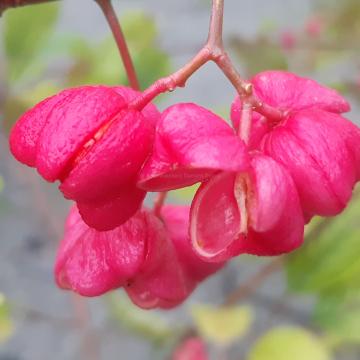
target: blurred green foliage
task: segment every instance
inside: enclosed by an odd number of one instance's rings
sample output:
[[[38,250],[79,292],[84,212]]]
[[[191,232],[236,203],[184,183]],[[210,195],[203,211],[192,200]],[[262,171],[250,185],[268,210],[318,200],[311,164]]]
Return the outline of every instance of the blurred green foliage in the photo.
[[[107,302],[110,309],[111,319],[118,321],[119,325],[126,328],[139,335],[151,341],[156,344],[162,344],[181,335],[183,328],[180,326],[171,326],[165,321],[161,315],[138,308],[131,302],[127,296],[119,292],[116,292],[107,296]]]
[[[360,344],[360,291],[348,292],[335,294],[333,293],[320,295],[314,313],[314,322],[325,331],[327,337],[330,344],[335,347],[344,344]]]
[[[0,292],[0,344],[7,341],[12,335],[14,331],[14,327],[10,312],[10,306],[4,295]]]
[[[192,200],[196,192],[200,185],[198,184],[196,184],[194,185],[176,190],[169,193],[170,197],[176,200],[186,201],[186,203],[187,203]]]
[[[248,332],[252,322],[253,315],[250,307],[244,306],[218,307],[205,304],[199,304],[192,307],[192,314],[196,328],[201,336],[211,342],[220,346],[227,346],[244,336]]]
[[[333,218],[322,231],[313,241],[306,242],[298,251],[288,256],[287,269],[289,286],[291,290],[299,292],[305,292],[322,293],[331,291],[335,292],[352,289],[356,289],[360,287],[360,259],[359,255],[360,249],[360,228],[359,224],[360,212],[360,201],[358,195],[340,216]]]
[[[330,354],[323,342],[310,332],[301,328],[280,326],[273,329],[257,340],[246,360],[326,360],[330,360],[331,358]]]
[[[125,71],[120,63],[118,51],[113,39],[109,37],[95,46],[84,39],[73,39],[73,43],[71,47],[71,52],[74,62],[68,74],[67,81],[70,86],[75,86],[81,83],[94,84],[102,83],[107,85],[128,84]],[[133,12],[124,15],[121,19],[122,26],[138,75],[141,86],[143,88],[147,87],[158,78],[164,76],[170,72],[170,64],[169,57],[161,50],[157,44],[157,29],[153,19],[141,12]]]
[[[243,66],[249,77],[261,71],[272,69],[283,70],[288,70],[288,64],[286,56],[279,46],[274,45],[272,41],[263,34],[259,34],[256,39],[249,40],[241,38],[237,36],[231,38],[230,44],[238,60]]]
[[[97,43],[75,35],[59,35],[55,30],[59,14],[59,3],[51,3],[6,11],[4,19],[4,46],[6,65],[9,70],[6,78],[8,90],[2,102],[2,115],[4,119],[5,128],[8,129],[24,111],[44,98],[52,95],[64,88],[89,84],[102,84],[111,85],[122,84],[127,85],[128,81],[115,43],[110,33],[102,40]],[[160,77],[167,75],[170,71],[170,62],[169,57],[160,47],[158,43],[158,31],[154,20],[143,12],[138,11],[126,13],[120,18],[124,33],[128,40],[128,45],[138,73],[141,87],[146,87]],[[67,68],[56,69],[56,65],[60,59],[69,63]]]
[[[294,253],[288,256],[286,266],[289,290],[293,292],[309,294],[316,296],[317,302],[313,315],[315,323],[323,329],[325,333],[336,346],[345,343],[360,343],[360,256],[360,228],[359,224],[360,214],[360,199],[357,191],[354,198],[346,210],[339,216],[326,221],[326,226],[310,241],[306,242],[304,246]]]
[[[17,81],[30,67],[32,72],[41,62],[41,51],[48,43],[56,24],[59,13],[59,4],[55,3],[50,3],[35,7],[34,6],[15,9],[11,9],[5,12],[4,19],[4,42],[7,59],[7,65],[10,82]]]

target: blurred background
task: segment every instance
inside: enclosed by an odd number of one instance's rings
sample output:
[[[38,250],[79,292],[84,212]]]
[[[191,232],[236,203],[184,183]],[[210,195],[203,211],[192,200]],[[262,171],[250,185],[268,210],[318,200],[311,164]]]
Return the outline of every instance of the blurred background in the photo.
[[[54,282],[52,269],[58,241],[62,238],[64,220],[69,206],[54,186],[41,180],[34,171],[19,164],[10,156],[7,141],[8,132],[20,114],[44,98],[66,87],[97,83],[112,84],[126,84],[126,78],[113,40],[101,12],[93,0],[63,1],[6,11],[0,21],[0,114],[2,127],[0,139],[0,360],[52,360],[99,359],[143,360],[152,359],[203,360],[202,354],[204,346],[209,359],[230,360],[355,360],[360,358],[360,198],[356,196],[346,211],[335,219],[315,219],[307,229],[306,244],[288,257],[274,259],[243,256],[233,260],[225,269],[202,284],[182,306],[170,311],[142,311],[132,305],[121,290],[99,298],[85,300],[58,289]],[[266,69],[286,69],[304,76],[309,76],[342,92],[352,104],[351,120],[360,124],[360,0],[241,0],[226,0],[225,35],[226,45],[244,78]],[[123,25],[143,88],[187,62],[206,40],[210,10],[210,0],[113,0],[114,5]],[[212,109],[227,119],[234,91],[214,65],[208,64],[193,76],[185,88],[163,96],[157,101],[160,110],[176,102],[192,101]],[[191,188],[169,194],[172,201],[181,203],[190,202],[195,189]]]

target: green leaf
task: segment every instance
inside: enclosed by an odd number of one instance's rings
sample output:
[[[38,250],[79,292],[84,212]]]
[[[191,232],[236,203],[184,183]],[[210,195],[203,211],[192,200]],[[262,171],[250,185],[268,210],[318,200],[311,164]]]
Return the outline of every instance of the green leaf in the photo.
[[[245,306],[227,307],[215,307],[204,304],[194,305],[191,312],[196,326],[201,336],[218,345],[224,346],[229,345],[246,334],[250,327],[252,322],[252,312],[250,308]]]
[[[1,292],[0,294],[0,344],[6,342],[12,335],[14,331],[14,326],[10,316],[10,310],[8,302],[7,302],[5,297]]]
[[[19,78],[35,60],[38,53],[47,43],[51,35],[58,18],[59,10],[59,4],[54,3],[23,7],[9,10],[5,12],[4,19],[4,42],[10,76],[11,81]]]
[[[2,193],[4,189],[5,185],[5,183],[4,179],[0,174],[0,193]]]
[[[344,343],[351,343],[360,344],[360,292],[347,292],[349,293],[333,294],[326,294],[321,296],[317,302],[313,316],[316,324],[324,330],[332,345],[336,345]]]
[[[277,327],[268,332],[257,341],[247,357],[247,360],[326,360],[330,360],[331,356],[325,345],[314,335],[305,329],[294,327]]]
[[[319,293],[359,288],[360,264],[360,228],[358,224],[360,216],[360,198],[355,198],[344,212],[339,216],[327,221],[328,225],[316,238],[308,242],[301,248],[288,257],[287,266],[286,264],[288,283],[290,290],[300,292]]]
[[[166,53],[157,47],[149,47],[135,54],[134,59],[134,64],[139,78],[140,84],[142,88],[146,88],[159,78],[166,76],[170,73],[170,62],[169,58]]]
[[[132,11],[124,14],[121,19],[121,23],[124,34],[127,41],[132,44],[133,50],[142,50],[148,48],[150,44],[155,44],[158,32],[154,19],[142,11]]]
[[[196,184],[191,186],[183,188],[173,191],[170,192],[170,196],[173,198],[181,200],[192,200],[196,192],[200,185],[198,184]]]

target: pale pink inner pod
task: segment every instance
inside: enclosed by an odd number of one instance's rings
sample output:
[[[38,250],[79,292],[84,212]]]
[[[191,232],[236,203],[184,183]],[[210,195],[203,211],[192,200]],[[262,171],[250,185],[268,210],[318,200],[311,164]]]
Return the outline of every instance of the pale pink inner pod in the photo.
[[[191,239],[193,243],[194,249],[198,256],[206,261],[218,261],[225,260],[243,253],[258,255],[277,255],[294,250],[303,242],[304,220],[297,191],[294,182],[285,168],[269,157],[258,154],[254,154],[252,161],[252,168],[250,172],[237,174],[221,173],[202,185],[199,189],[194,199],[191,210]]]
[[[233,256],[238,255],[241,247],[241,241],[235,241],[243,236],[244,230],[244,224],[246,224],[246,214],[242,206],[242,212],[234,193],[236,174],[223,172],[213,177],[207,182],[203,183],[198,190],[193,201],[191,209],[190,226],[191,239],[195,250],[198,255],[206,261],[212,261],[217,262],[225,260]]]

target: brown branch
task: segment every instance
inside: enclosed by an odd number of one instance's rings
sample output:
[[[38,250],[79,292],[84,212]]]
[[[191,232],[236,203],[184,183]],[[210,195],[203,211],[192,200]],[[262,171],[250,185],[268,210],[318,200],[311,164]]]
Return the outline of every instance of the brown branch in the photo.
[[[269,276],[282,268],[283,262],[283,257],[278,257],[273,260],[263,267],[251,277],[244,283],[240,285],[240,286],[227,296],[223,304],[225,306],[231,306],[244,299],[247,298],[255,292],[259,287]]]
[[[0,0],[0,17],[4,11],[8,9],[13,8],[25,6],[38,4],[56,1],[59,1],[57,0]]]

